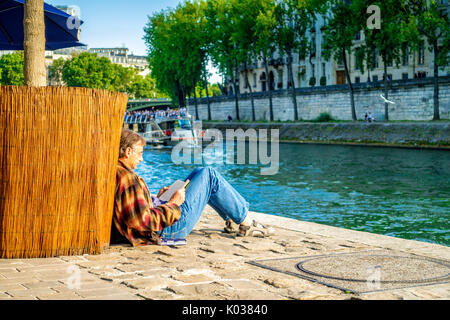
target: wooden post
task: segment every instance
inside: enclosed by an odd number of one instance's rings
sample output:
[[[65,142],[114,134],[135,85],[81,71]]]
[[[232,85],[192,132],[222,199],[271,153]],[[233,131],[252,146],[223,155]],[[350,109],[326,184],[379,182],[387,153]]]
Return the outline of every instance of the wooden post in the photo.
[[[45,36],[44,9],[44,0],[26,0],[24,4],[24,18],[23,22],[24,26],[24,84],[27,86],[33,86],[38,87],[47,85],[47,81],[45,61],[45,45],[46,41]]]

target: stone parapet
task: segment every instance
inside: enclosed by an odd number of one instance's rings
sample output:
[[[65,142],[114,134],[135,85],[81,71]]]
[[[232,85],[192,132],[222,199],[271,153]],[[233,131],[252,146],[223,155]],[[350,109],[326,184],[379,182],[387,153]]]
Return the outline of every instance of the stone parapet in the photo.
[[[221,130],[224,134],[227,129],[243,129],[244,131],[248,129],[268,129],[279,129],[279,140],[285,141],[332,143],[380,144],[412,147],[417,146],[423,147],[424,146],[450,148],[450,122],[428,123],[429,122],[403,123],[367,123],[363,122],[337,123],[252,123],[230,122],[202,122],[202,129],[209,129],[213,128]]]
[[[396,103],[389,105],[389,120],[431,120],[433,115],[434,98],[434,86],[433,77],[424,79],[396,80],[390,82],[388,99]],[[350,96],[347,85],[335,85],[331,86],[325,86],[302,88],[296,89],[299,118],[305,120],[312,120],[322,113],[327,112],[334,118],[338,120],[351,120]],[[366,112],[371,112],[379,122],[384,119],[384,103],[380,95],[384,95],[384,89],[382,81],[371,83],[364,83],[354,84],[354,93],[357,118],[361,120]],[[274,116],[274,120],[286,121],[294,119],[294,113],[291,92],[290,90],[278,90],[272,92]],[[229,114],[236,120],[235,98],[231,96],[210,98],[212,120],[226,120]],[[442,119],[450,119],[450,76],[439,77],[440,89],[439,97],[440,105],[440,115]],[[269,105],[269,92],[259,92],[253,94],[254,99],[256,120],[270,120]],[[239,98],[240,120],[250,120],[252,115],[250,94],[240,94]],[[207,120],[207,98],[197,99],[199,119]],[[195,99],[189,99],[188,113],[195,115]]]

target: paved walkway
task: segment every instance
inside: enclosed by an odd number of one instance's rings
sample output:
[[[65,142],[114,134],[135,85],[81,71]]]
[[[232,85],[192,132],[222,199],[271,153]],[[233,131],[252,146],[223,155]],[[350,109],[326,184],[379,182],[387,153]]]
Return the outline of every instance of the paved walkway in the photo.
[[[0,300],[23,299],[160,299],[268,299],[272,300],[297,299],[450,299],[450,283],[439,284],[360,294],[349,293],[291,275],[270,270],[248,264],[251,260],[272,259],[283,259],[302,256],[384,249],[412,253],[420,256],[450,261],[450,247],[349,230],[251,212],[256,219],[273,226],[277,234],[269,238],[241,238],[222,233],[223,223],[216,213],[208,207],[191,235],[187,238],[188,244],[180,247],[148,246],[135,248],[125,245],[111,246],[100,255],[66,256],[43,259],[0,259]]]

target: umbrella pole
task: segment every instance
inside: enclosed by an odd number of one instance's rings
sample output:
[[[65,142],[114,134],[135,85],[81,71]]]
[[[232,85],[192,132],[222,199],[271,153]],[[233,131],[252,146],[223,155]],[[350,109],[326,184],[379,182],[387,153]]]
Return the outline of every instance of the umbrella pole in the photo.
[[[45,62],[45,45],[46,41],[45,36],[44,7],[44,0],[26,0],[24,4],[24,74],[24,81],[26,86],[33,86],[38,87],[47,85],[46,69]]]

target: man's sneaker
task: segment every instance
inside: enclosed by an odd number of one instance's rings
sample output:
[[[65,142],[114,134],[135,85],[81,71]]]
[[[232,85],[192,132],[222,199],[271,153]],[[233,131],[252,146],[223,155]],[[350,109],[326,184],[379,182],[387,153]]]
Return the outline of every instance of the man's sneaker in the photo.
[[[239,225],[239,231],[236,236],[244,237],[248,236],[259,237],[267,237],[274,234],[275,233],[274,229],[265,225],[261,224],[254,220],[253,220],[252,224],[248,226]]]

